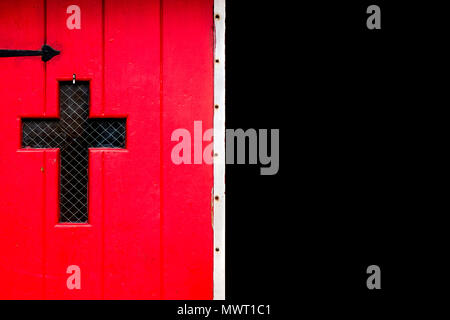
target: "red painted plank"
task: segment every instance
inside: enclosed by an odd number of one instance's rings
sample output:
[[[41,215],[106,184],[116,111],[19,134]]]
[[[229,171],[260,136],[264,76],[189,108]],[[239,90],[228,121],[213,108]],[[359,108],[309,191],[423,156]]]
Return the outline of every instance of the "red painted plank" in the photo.
[[[160,14],[159,1],[137,0],[105,1],[105,114],[109,116],[116,115],[127,115],[127,152],[105,152],[104,157],[105,174],[104,179],[105,213],[105,265],[107,269],[105,276],[105,297],[117,299],[160,299],[160,293],[160,173],[160,127],[159,89],[160,85],[159,70],[159,18]]]
[[[0,299],[39,299],[43,297],[44,280],[43,247],[43,221],[44,215],[43,186],[45,174],[40,170],[43,166],[44,152],[36,151],[20,151],[21,128],[20,115],[43,115],[44,106],[43,65],[39,57],[0,58],[0,108],[1,112],[0,123],[2,134],[0,141],[0,176],[2,180],[0,186]],[[0,1],[0,49],[18,49],[39,50],[44,43],[44,8],[42,0]]]
[[[89,169],[89,194],[91,195],[89,205],[89,225],[58,224],[59,213],[57,205],[59,182],[59,166],[48,166],[46,189],[47,197],[52,197],[47,206],[46,247],[46,270],[47,274],[46,291],[46,298],[53,299],[102,299],[102,237],[103,213],[96,200],[102,196],[102,185],[97,183],[99,174],[102,170],[100,158],[90,156]],[[90,108],[91,114],[99,112],[103,107],[102,94],[103,90],[102,83],[102,0],[80,0],[76,2],[81,11],[81,29],[69,29],[66,24],[67,19],[71,14],[67,12],[67,7],[75,3],[69,1],[47,0],[47,43],[62,53],[47,63],[46,83],[47,115],[55,115],[59,114],[58,87],[58,80],[72,80],[72,74],[76,74],[77,80],[90,80]],[[81,272],[81,289],[68,289],[66,281],[69,276],[66,269],[72,265],[80,266]],[[48,163],[56,163],[56,153],[54,157],[48,156]]]
[[[72,15],[67,13],[67,8],[73,4],[73,1],[47,0],[47,42],[55,49],[61,51],[61,54],[52,58],[51,62],[47,63],[47,114],[57,115],[59,111],[58,90],[58,80],[72,80],[74,72],[78,80],[89,80],[91,83],[91,103],[90,108],[91,114],[100,114],[103,107],[102,94],[103,90],[102,73],[103,72],[102,49],[103,44],[102,37],[103,32],[102,23],[102,17],[103,13],[102,0],[77,0],[76,5],[80,8],[81,18],[81,22],[80,29],[69,29],[67,26],[67,19]]]
[[[206,164],[174,165],[171,160],[171,148],[175,144],[170,142],[172,132],[179,128],[187,128],[193,134],[194,121],[199,120],[203,121],[203,130],[212,128],[213,112],[213,0],[163,0],[162,30],[163,112],[163,156],[164,160],[163,175],[163,203],[164,209],[162,214],[163,263],[163,299],[212,299],[213,272],[213,234],[211,218],[211,194],[213,186],[213,167]]]

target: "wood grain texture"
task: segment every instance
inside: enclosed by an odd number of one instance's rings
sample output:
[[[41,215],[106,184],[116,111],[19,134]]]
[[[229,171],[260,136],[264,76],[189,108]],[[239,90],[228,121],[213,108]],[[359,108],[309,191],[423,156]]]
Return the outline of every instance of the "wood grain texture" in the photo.
[[[72,2],[56,0],[20,0],[13,2],[0,1],[0,48],[39,50],[45,42],[62,53],[45,64],[37,57],[0,58],[1,127],[4,136],[0,141],[0,219],[0,299],[213,299],[213,235],[211,211],[211,199],[213,184],[213,167],[207,164],[177,165],[172,163],[170,155],[173,144],[170,140],[171,132],[179,127],[193,131],[194,121],[202,121],[204,131],[213,126],[213,0],[79,0],[75,3],[81,8],[81,30],[66,28],[67,8]],[[97,149],[89,152],[89,221],[85,224],[59,224],[59,149],[31,150],[20,149],[21,133],[21,117],[52,118],[59,116],[58,81],[72,80],[73,73],[78,80],[90,81],[90,117],[127,117],[127,150]],[[66,285],[68,265],[78,265],[81,269],[81,290],[69,290]]]

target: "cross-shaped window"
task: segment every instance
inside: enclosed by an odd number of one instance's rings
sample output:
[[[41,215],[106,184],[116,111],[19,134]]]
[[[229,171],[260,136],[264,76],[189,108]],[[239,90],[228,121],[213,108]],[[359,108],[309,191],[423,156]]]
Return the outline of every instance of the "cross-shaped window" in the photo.
[[[50,119],[22,118],[22,148],[60,148],[60,222],[84,223],[88,221],[88,178],[89,148],[125,148],[126,136],[126,119],[122,118],[113,119],[101,118],[89,118],[89,82],[84,81],[75,83],[65,81],[60,83],[59,89],[60,109],[60,119]]]

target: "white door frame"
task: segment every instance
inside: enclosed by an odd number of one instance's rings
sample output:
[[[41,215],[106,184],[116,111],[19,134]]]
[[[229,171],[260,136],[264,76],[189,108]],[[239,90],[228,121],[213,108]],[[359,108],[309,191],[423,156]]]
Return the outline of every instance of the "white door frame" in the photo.
[[[225,4],[226,0],[214,0],[214,35],[215,39],[214,48],[214,143],[214,173],[213,212],[214,216],[213,220],[214,240],[214,268],[213,275],[214,289],[213,298],[216,300],[225,300],[225,158],[225,57]]]

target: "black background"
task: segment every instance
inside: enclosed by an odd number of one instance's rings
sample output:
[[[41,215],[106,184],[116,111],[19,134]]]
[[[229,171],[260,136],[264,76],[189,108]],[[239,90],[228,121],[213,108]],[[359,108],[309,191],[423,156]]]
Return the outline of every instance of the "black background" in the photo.
[[[260,176],[260,165],[227,165],[226,184],[227,228],[226,303],[271,304],[274,319],[304,318],[309,319],[344,315],[348,318],[362,319],[401,315],[423,309],[429,314],[446,299],[448,264],[444,263],[448,252],[448,225],[441,220],[449,212],[439,205],[439,200],[447,198],[445,185],[449,185],[438,165],[447,147],[436,141],[444,136],[441,111],[449,105],[439,98],[449,90],[445,66],[449,56],[443,50],[449,34],[444,32],[447,19],[441,1],[313,1],[259,1],[227,0],[226,70],[227,74],[226,128],[280,129],[280,170],[276,176]],[[68,315],[105,317],[109,316],[178,319],[176,309],[185,302],[61,302],[57,303],[37,302],[26,308],[17,302],[11,302],[14,313],[19,315],[25,311],[61,317]],[[381,6],[381,30],[368,30],[366,9],[371,3]],[[381,290],[368,290],[366,268],[373,263],[381,267]]]
[[[227,128],[280,128],[280,170],[276,176],[259,176],[259,166],[227,165],[227,298],[238,301],[263,301],[274,304],[278,314],[302,314],[311,308],[318,315],[322,313],[355,315],[361,318],[385,315],[388,309],[396,308],[400,313],[415,311],[431,297],[440,298],[448,296],[437,291],[445,287],[446,276],[444,243],[449,241],[437,200],[444,194],[438,183],[443,181],[434,152],[443,148],[434,146],[440,134],[437,122],[444,103],[439,99],[449,81],[440,80],[444,68],[445,16],[443,7],[436,2],[386,1],[317,1],[313,4],[301,2],[294,8],[293,2],[281,1],[276,3],[228,0],[227,8]],[[367,30],[367,6],[377,4],[381,9],[382,30]],[[368,290],[366,268],[373,263],[381,267],[381,290]]]

